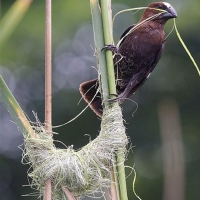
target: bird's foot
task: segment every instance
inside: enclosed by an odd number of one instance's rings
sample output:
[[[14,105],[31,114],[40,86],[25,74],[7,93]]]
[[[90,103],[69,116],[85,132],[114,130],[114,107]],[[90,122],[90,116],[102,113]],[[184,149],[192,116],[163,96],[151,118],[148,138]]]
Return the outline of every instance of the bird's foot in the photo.
[[[101,51],[105,50],[105,51],[109,50],[112,51],[113,54],[117,54],[118,52],[118,48],[115,46],[111,44],[109,45],[105,45],[101,50]]]

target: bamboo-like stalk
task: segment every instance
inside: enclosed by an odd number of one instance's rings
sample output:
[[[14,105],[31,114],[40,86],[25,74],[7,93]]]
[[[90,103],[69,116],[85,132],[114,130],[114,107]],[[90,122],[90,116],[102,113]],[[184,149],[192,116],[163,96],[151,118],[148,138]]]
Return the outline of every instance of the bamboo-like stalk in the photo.
[[[102,97],[104,104],[105,107],[109,106],[108,100],[109,98],[109,91],[107,73],[106,61],[105,52],[103,51],[101,51],[104,46],[105,43],[104,42],[103,29],[102,18],[100,9],[99,0],[90,0],[90,4],[92,17],[93,26],[94,38],[96,50],[96,54],[97,58],[98,66],[101,76],[100,78],[101,80],[102,93]],[[112,170],[111,174],[112,179],[113,183],[111,185],[111,198],[112,200],[116,200],[119,199],[119,194],[117,182],[117,178],[114,176],[114,172]],[[113,170],[116,171],[114,168]]]
[[[33,0],[16,0],[11,7],[7,12],[0,22],[0,28],[1,26],[0,33],[0,48],[2,49],[3,46],[7,41],[13,32],[16,27],[19,23],[27,11],[31,4]]]
[[[103,32],[104,34],[104,41],[106,45],[113,44],[112,23],[111,1],[112,0],[100,0],[102,13]],[[119,151],[117,153],[117,158],[118,172],[119,178],[120,196],[120,200],[128,200],[127,194],[126,179],[124,165],[124,156],[123,152]],[[113,61],[112,52],[110,51],[106,51],[106,56],[107,70],[108,76],[109,94],[111,99],[114,93],[115,95],[116,93],[116,87],[115,80],[114,65]]]
[[[49,132],[50,131],[53,129],[51,128],[52,122],[52,24],[51,4],[51,0],[46,0],[46,25],[45,44],[45,120],[46,128]]]
[[[102,13],[103,32],[104,36],[104,44],[106,45],[113,44],[112,23],[112,17],[111,4],[111,0],[100,0],[100,2]],[[108,81],[110,98],[115,97],[114,94],[116,94],[116,93],[115,74],[114,73],[114,65],[113,61],[112,52],[110,51],[105,51],[106,55],[107,73],[107,77]]]
[[[45,18],[46,23],[45,27],[46,31],[45,38],[45,129],[50,132],[52,131],[52,21],[51,4],[51,0],[46,0],[46,20]],[[44,196],[44,200],[50,200],[52,199],[51,190],[51,180],[50,178],[45,181]]]
[[[24,136],[24,137],[28,137],[29,136],[33,138],[35,138],[35,133],[25,115],[23,111],[9,89],[2,77],[0,75],[0,99],[3,103],[6,108],[11,115],[14,120],[17,124],[17,125]]]
[[[52,4],[51,0],[46,0],[46,23],[45,30],[46,28],[45,41],[45,128],[47,131],[48,132],[52,132],[52,10]],[[44,200],[51,200],[52,198],[51,185],[51,180],[50,178],[45,181],[44,196]],[[75,199],[68,189],[64,187],[63,186],[63,191],[64,191],[66,195],[69,200],[73,200]]]
[[[122,152],[120,151],[117,152],[117,156],[118,172],[119,179],[120,195],[120,200],[128,200],[127,192],[126,179],[125,173],[124,160],[124,154],[120,153]]]
[[[62,189],[68,198],[68,200],[76,200],[74,196],[73,197],[72,193],[68,190],[69,189],[64,186],[62,186]]]
[[[90,2],[92,18],[93,25],[94,37],[96,49],[97,58],[99,70],[101,75],[100,80],[101,78],[102,96],[104,104],[105,107],[109,106],[109,105],[108,101],[110,92],[109,93],[108,80],[107,66],[105,54],[103,51],[100,50],[105,46],[103,31],[102,17],[99,2],[99,0],[90,0]],[[113,181],[113,183],[111,186],[111,196],[112,200],[119,199],[119,194],[117,181],[116,174],[116,169],[112,169],[115,171],[110,173]],[[115,185],[114,183],[115,181]]]
[[[100,71],[101,77],[101,85],[103,89],[102,92],[103,101],[105,106],[109,105],[108,104],[109,94],[107,77],[107,73],[106,62],[105,53],[102,51],[101,50],[104,46],[104,42],[103,29],[101,16],[99,4],[99,0],[90,0],[90,4],[92,17],[93,26],[95,45],[96,49],[96,53],[98,65]]]

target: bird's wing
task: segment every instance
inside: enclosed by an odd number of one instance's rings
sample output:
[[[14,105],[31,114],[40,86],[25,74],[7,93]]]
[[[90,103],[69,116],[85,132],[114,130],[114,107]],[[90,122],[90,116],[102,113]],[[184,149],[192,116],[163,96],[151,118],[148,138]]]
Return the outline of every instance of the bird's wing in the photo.
[[[120,38],[121,39],[135,26],[135,24],[132,25],[125,30],[122,34]]]
[[[136,25],[134,24],[132,25],[125,30],[122,34],[120,38],[120,40],[123,39],[120,43],[121,44],[125,38],[122,37],[126,36],[126,34]]]
[[[118,95],[117,99],[119,99],[121,104],[123,101],[134,93],[135,93],[138,88],[141,87],[148,78],[158,62],[163,52],[164,46],[164,42],[163,44],[159,50],[158,50],[156,55],[153,60],[152,58],[152,64],[151,62],[149,69],[148,67],[148,71],[146,68],[142,70],[137,73],[134,74],[129,81],[127,85],[129,85],[129,87],[125,87],[124,91],[120,94]]]
[[[130,79],[129,84],[128,82],[129,87],[126,87],[124,91],[120,94],[118,95],[117,99],[121,100],[120,101],[120,103],[123,103],[123,101],[134,93],[139,87],[143,85],[143,84],[147,79],[149,76],[151,74],[144,71],[140,71],[140,72],[136,74]]]

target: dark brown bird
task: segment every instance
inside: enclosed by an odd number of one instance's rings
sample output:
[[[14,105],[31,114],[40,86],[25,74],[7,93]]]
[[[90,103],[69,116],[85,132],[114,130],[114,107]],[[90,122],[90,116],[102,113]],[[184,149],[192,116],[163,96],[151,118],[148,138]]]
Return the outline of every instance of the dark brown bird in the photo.
[[[155,2],[150,4],[144,12],[139,22],[135,25],[130,26],[122,35],[119,42],[118,47],[107,45],[104,49],[108,50],[112,50],[114,54],[115,71],[115,75],[117,82],[116,86],[117,92],[117,99],[121,104],[127,98],[131,96],[148,78],[163,54],[166,39],[164,31],[164,25],[169,19],[176,18],[177,14],[175,10],[169,3],[163,2]],[[81,84],[79,89],[85,101],[90,104],[91,109],[99,116],[102,117],[102,101],[100,92],[96,92],[99,86],[97,78],[94,80],[88,81]]]

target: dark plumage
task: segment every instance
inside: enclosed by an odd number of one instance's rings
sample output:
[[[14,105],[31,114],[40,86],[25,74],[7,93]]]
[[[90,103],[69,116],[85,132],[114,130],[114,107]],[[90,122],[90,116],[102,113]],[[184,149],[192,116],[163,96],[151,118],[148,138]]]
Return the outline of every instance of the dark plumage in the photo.
[[[150,4],[143,14],[139,22],[135,25],[130,26],[122,35],[118,47],[115,47],[111,45],[106,46],[105,49],[109,49],[116,53],[114,57],[115,69],[115,74],[117,81],[116,89],[117,89],[117,99],[122,103],[124,99],[130,97],[147,79],[153,70],[160,59],[164,51],[165,39],[164,26],[167,21],[172,18],[176,18],[177,14],[175,10],[169,3],[163,2],[155,2]],[[102,102],[100,92],[97,92],[98,85],[98,80],[96,79],[91,81],[85,82],[80,85],[80,91],[85,101],[90,104],[91,109],[99,116],[103,115],[102,114]],[[167,12],[162,12],[154,9],[161,9]],[[97,93],[97,95],[94,99],[94,95]],[[150,20],[149,17],[153,17]],[[146,22],[143,22],[147,19],[148,19]]]

